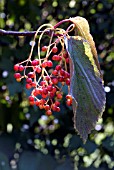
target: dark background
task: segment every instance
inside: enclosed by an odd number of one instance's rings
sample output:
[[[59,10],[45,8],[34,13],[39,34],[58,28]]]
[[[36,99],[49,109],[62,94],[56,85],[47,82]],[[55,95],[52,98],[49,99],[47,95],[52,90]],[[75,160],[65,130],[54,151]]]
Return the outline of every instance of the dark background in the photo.
[[[13,69],[13,65],[20,61],[27,59],[30,49],[29,43],[32,39],[32,37],[0,36],[0,45],[1,43],[0,52],[0,170],[9,170],[13,169],[18,170],[78,170],[96,170],[94,169],[103,170],[114,169],[114,116],[113,112],[114,108],[114,36],[114,0],[93,0],[95,1],[87,0],[46,0],[0,0],[0,28],[5,30],[22,31],[28,30],[30,31],[35,30],[44,23],[50,23],[53,25],[59,21],[70,17],[81,16],[86,18],[90,25],[92,35],[96,44],[97,49],[102,72],[104,77],[104,81],[107,101],[106,105],[106,109],[102,117],[99,121],[95,128],[89,136],[88,142],[84,145],[79,137],[74,131],[72,118],[73,118],[72,110],[67,107],[63,99],[62,111],[49,118],[45,116],[44,112],[34,107],[29,106],[27,98],[29,94],[25,89],[24,82],[20,83],[16,82],[13,76],[14,72]]]

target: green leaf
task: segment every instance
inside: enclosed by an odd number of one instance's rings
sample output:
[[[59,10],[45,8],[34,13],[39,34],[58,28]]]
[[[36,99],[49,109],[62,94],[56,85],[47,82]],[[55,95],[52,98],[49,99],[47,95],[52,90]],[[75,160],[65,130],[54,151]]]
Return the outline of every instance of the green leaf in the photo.
[[[71,82],[70,89],[70,94],[72,95],[73,101],[74,122],[74,126],[82,138],[84,142],[86,141],[89,133],[90,133],[99,117],[103,115],[102,114],[105,108],[105,94],[103,85],[102,80],[100,77],[100,74],[98,69],[94,61],[90,46],[87,41],[82,38],[78,36],[74,37],[71,37],[65,38],[65,45],[70,57],[70,75]]]

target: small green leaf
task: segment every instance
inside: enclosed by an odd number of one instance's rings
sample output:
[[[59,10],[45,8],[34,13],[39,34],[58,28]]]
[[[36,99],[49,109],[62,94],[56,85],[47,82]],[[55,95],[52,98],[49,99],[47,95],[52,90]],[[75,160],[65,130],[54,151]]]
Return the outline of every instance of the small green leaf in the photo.
[[[78,36],[75,37],[65,38],[65,45],[70,57],[70,79],[71,77],[70,94],[72,95],[73,101],[74,122],[74,126],[77,131],[78,131],[84,142],[86,141],[89,133],[90,133],[98,119],[102,114],[105,108],[105,94],[103,85],[102,80],[100,77],[100,73],[94,61],[92,51],[91,53],[91,48],[88,42],[82,38]]]

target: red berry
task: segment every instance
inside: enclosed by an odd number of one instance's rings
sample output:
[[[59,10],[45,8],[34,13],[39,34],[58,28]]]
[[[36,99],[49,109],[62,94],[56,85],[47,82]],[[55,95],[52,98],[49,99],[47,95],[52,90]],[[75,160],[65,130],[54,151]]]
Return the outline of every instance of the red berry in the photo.
[[[41,73],[41,67],[39,65],[37,68],[36,66],[36,71],[37,73]]]
[[[56,93],[57,90],[56,87],[53,87],[52,92],[55,93]]]
[[[60,75],[63,76],[65,75],[65,72],[62,68],[60,71]]]
[[[14,71],[18,71],[19,68],[19,64],[15,64],[17,65],[14,65]]]
[[[24,70],[24,66],[22,65],[20,65],[18,69],[20,70],[18,71],[23,71]]]
[[[59,76],[58,79],[59,82],[64,82],[64,77],[63,76]]]
[[[56,110],[58,112],[60,112],[60,107],[57,107]]]
[[[59,101],[55,101],[55,104],[56,106],[60,106],[60,102]]]
[[[44,52],[46,52],[48,48],[47,46],[43,46],[41,50]]]
[[[47,88],[48,91],[52,91],[53,87],[50,85],[48,85]]]
[[[43,98],[45,98],[43,99],[47,98],[47,94],[44,94],[43,92],[42,97]]]
[[[69,106],[73,105],[72,104],[72,100],[68,99],[67,98],[66,104]]]
[[[40,88],[36,88],[35,91],[37,95],[42,95],[43,90]]]
[[[26,85],[26,89],[30,89],[31,87],[31,85],[27,83]]]
[[[15,73],[14,76],[14,78],[18,79],[21,78],[21,74],[19,73]]]
[[[70,74],[66,71],[62,72],[64,73],[60,73],[63,74],[64,78],[70,78]]]
[[[61,70],[61,65],[58,65],[54,68],[58,71]]]
[[[63,57],[66,58],[68,58],[68,53],[66,51],[64,54],[63,52]]]
[[[48,116],[52,115],[52,111],[51,110],[47,110],[46,113],[47,117]]]
[[[40,109],[44,109],[44,105],[40,104],[39,107]]]
[[[47,83],[46,81],[41,81],[40,84],[41,86],[45,86]]]
[[[32,79],[31,78],[27,78],[26,81],[26,82],[30,84],[31,82],[32,84]]]
[[[57,106],[54,104],[52,104],[51,107],[52,110],[55,111],[57,110]]]
[[[54,92],[50,92],[50,98],[53,98],[55,96]]]
[[[57,47],[53,47],[52,50],[53,53],[55,53],[59,50],[58,49]]]
[[[58,79],[57,78],[54,78],[53,77],[52,82],[55,86],[58,82]]]
[[[41,64],[42,68],[43,66],[44,68],[48,66],[47,63],[47,61],[45,61]]]
[[[50,80],[50,76],[45,76],[45,80],[48,81]]]
[[[35,101],[36,106],[39,106],[40,103],[38,99],[37,101]]]
[[[43,92],[42,93],[46,95],[48,94],[48,92],[47,88],[43,88]]]
[[[29,78],[34,78],[35,75],[34,72],[29,72],[28,75]]]
[[[66,72],[65,74],[66,78],[70,78],[70,73]]]
[[[57,60],[57,56],[59,55],[53,55],[52,60],[56,61]]]
[[[37,94],[35,88],[32,92],[33,95],[36,96],[37,96]]]
[[[58,76],[58,71],[57,70],[53,70],[52,73],[52,74],[56,76],[57,74]]]
[[[39,64],[39,60],[38,59],[34,59],[31,63],[32,66],[35,66]]]
[[[66,63],[69,64],[69,58],[66,58]]]
[[[49,105],[45,105],[44,108],[46,111],[50,109],[50,106]]]
[[[31,85],[32,87],[36,87],[36,83],[34,82],[32,82]]]
[[[62,99],[62,95],[63,94],[59,93],[56,95],[58,99]]]
[[[54,66],[53,65],[52,61],[50,60],[47,61],[47,66],[50,67]]]
[[[53,55],[52,60],[57,61],[59,61],[63,58],[61,56],[57,55]]]
[[[62,56],[59,56],[58,54],[58,61],[61,61],[62,60]]]
[[[36,88],[34,90],[34,96],[40,95],[39,94],[39,90],[40,89]]]
[[[68,99],[72,100],[72,96],[68,94],[67,96],[66,94],[66,99]]]
[[[34,97],[33,96],[29,96],[29,101],[34,101]]]
[[[68,85],[69,87],[70,83],[70,79],[68,77],[66,80],[66,85]]]
[[[29,101],[29,103],[31,106],[35,105],[35,101]]]
[[[46,100],[42,99],[40,101],[41,106],[42,104],[43,106],[46,102]]]
[[[19,82],[21,81],[21,78],[17,78],[16,81]]]

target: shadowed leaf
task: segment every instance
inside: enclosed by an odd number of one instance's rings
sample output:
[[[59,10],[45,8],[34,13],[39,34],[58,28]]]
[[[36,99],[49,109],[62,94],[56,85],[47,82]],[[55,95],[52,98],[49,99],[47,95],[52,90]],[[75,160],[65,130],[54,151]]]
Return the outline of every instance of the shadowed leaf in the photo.
[[[94,61],[90,46],[87,41],[82,38],[78,36],[74,37],[66,38],[65,39],[66,48],[69,54],[70,58],[70,72],[71,76],[70,94],[72,95],[73,101],[74,122],[74,126],[77,131],[78,131],[84,142],[87,140],[88,135],[94,127],[96,122],[100,116],[102,116],[105,106],[105,94],[103,85],[102,80],[100,77],[100,74],[98,69]]]
[[[11,170],[11,168],[10,168],[8,159],[6,155],[0,151],[0,170]]]
[[[24,151],[20,157],[18,165],[18,169],[21,170],[44,170],[48,169],[50,170],[54,170],[57,165],[56,160],[55,162],[55,158],[54,160],[53,157],[49,155],[44,155],[38,152],[26,151]]]

